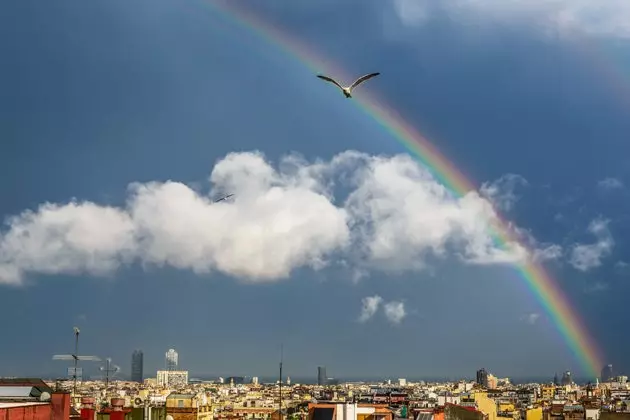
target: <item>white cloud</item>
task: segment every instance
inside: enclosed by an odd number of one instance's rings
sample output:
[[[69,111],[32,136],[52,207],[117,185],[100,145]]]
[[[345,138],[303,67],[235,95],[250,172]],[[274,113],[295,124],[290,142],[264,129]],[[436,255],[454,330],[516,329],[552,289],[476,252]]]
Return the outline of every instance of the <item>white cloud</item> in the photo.
[[[603,190],[609,190],[620,189],[624,188],[624,184],[618,179],[614,178],[605,178],[597,183],[598,188],[602,189]]]
[[[517,188],[528,185],[528,182],[522,176],[515,174],[505,174],[495,181],[483,183],[480,189],[481,194],[488,199],[499,209],[503,211],[510,211],[520,198],[516,193]]]
[[[465,22],[485,20],[504,23],[509,22],[516,24],[522,23],[533,25],[547,31],[557,28],[565,33],[575,31],[583,32],[589,34],[630,38],[630,2],[623,0],[601,0],[597,1],[587,0],[444,0],[439,3],[429,0],[394,0],[392,6],[404,25],[420,25],[427,21],[430,17],[438,12],[445,12],[453,19]]]
[[[563,253],[562,247],[556,244],[552,244],[542,248],[536,249],[534,253],[534,259],[538,261],[556,260],[562,257]]]
[[[588,285],[584,290],[585,293],[594,293],[603,292],[609,290],[610,287],[608,283],[598,281],[590,285]]]
[[[588,228],[589,232],[593,234],[597,239],[596,243],[588,244],[576,244],[573,248],[570,260],[571,265],[578,270],[585,271],[601,266],[602,259],[610,255],[614,245],[614,241],[608,227],[608,221],[601,219],[594,219],[590,224]]]
[[[40,206],[37,212],[26,211],[19,215],[8,219],[9,230],[0,237],[0,283],[20,283],[23,272],[28,271],[50,274],[89,272],[98,275],[104,275],[112,271],[120,264],[133,258],[137,249],[134,239],[134,223],[129,214],[122,210],[87,202],[80,203],[74,201],[64,205],[46,203]]]
[[[489,233],[489,226],[496,222],[496,216],[489,202],[474,191],[456,199],[426,171],[408,156],[375,157],[355,152],[345,152],[328,161],[307,162],[294,155],[284,157],[275,168],[259,153],[230,153],[215,165],[210,176],[212,194],[202,194],[181,183],[170,181],[131,184],[126,205],[119,208],[75,201],[65,204],[43,204],[35,211],[28,211],[7,220],[7,226],[0,236],[0,283],[20,284],[27,273],[109,275],[122,265],[138,262],[147,267],[167,265],[200,273],[219,271],[247,281],[271,281],[288,277],[293,269],[300,267],[323,268],[336,254],[364,276],[368,269],[409,270],[427,268],[427,257],[445,257],[452,254],[471,264],[502,264],[522,261],[526,254],[525,249],[515,242],[499,250]],[[344,183],[353,188],[344,204],[335,204],[331,191],[335,183]],[[234,192],[234,200],[214,203],[211,197]]]
[[[629,266],[630,268],[630,264],[624,261],[618,261],[615,263],[615,267],[618,269],[623,270],[628,268]]]
[[[517,243],[508,243],[506,249],[497,249],[489,232],[489,226],[496,222],[496,215],[490,203],[474,191],[461,198],[453,198],[444,186],[436,182],[426,170],[417,164],[408,155],[400,155],[392,158],[372,157],[356,173],[354,180],[356,188],[347,199],[346,206],[352,222],[358,249],[367,256],[367,261],[380,267],[393,270],[425,268],[427,256],[444,256],[449,248],[455,248],[464,261],[479,264],[513,263],[524,260],[527,252]]]
[[[526,245],[528,249],[532,250],[531,255],[532,259],[537,262],[543,262],[552,260],[556,260],[562,257],[564,253],[563,248],[557,244],[539,242],[532,234],[529,230],[512,226],[512,228],[522,244]]]
[[[522,321],[526,322],[531,325],[535,324],[539,319],[540,318],[540,314],[538,313],[528,313],[530,314],[523,315],[521,318]]]
[[[362,299],[362,307],[361,312],[359,318],[359,322],[365,322],[370,319],[375,315],[378,310],[383,299],[377,295],[366,297]]]
[[[384,313],[389,322],[393,324],[398,324],[407,316],[404,303],[400,301],[392,301],[384,304]]]

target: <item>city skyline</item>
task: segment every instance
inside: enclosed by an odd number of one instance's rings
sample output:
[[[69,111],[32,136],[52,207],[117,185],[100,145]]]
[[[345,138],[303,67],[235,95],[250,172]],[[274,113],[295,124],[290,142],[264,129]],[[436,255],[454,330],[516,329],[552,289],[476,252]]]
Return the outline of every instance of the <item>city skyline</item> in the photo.
[[[469,375],[470,372],[464,372],[458,375],[446,375],[398,374],[372,375],[368,371],[360,375],[350,376],[345,375],[341,378],[337,378],[328,376],[326,366],[317,365],[317,372],[312,376],[308,374],[303,366],[296,369],[292,373],[285,370],[283,377],[285,379],[293,375],[294,379],[303,383],[323,385],[351,380],[364,380],[368,381],[389,379],[401,377],[414,381],[474,380],[478,384],[488,387],[488,378],[493,377],[495,381],[499,376],[509,378],[516,383],[540,382],[545,383],[569,383],[573,381],[577,383],[592,383],[595,379],[605,382],[625,372],[615,372],[611,363],[603,366],[599,376],[595,378],[581,376],[571,379],[571,372],[567,370],[554,371],[552,375],[525,375],[513,377],[507,374],[497,376],[483,368],[477,369],[474,375]],[[206,380],[232,377],[244,375],[249,378],[259,377],[268,382],[275,382],[278,378],[268,371],[263,371],[263,374],[239,371],[220,371],[214,372],[203,370],[190,371],[182,369],[189,373],[189,377]],[[142,350],[135,349],[131,357],[132,361],[129,375],[125,375],[124,370],[122,376],[128,376],[129,381],[142,382],[138,377],[143,377],[143,358],[144,354]],[[179,353],[172,348],[164,353],[164,365],[153,370],[147,377],[152,377],[153,373],[161,370],[174,371],[182,370],[179,366]],[[558,372],[562,372],[562,378],[558,379]],[[136,370],[134,373],[134,365],[138,365]],[[59,377],[59,375],[53,375],[50,377]]]
[[[89,1],[60,0],[34,6],[30,0],[0,4],[0,24],[7,31],[0,44],[10,65],[0,68],[0,113],[3,119],[0,189],[0,317],[11,320],[0,362],[0,375],[17,376],[61,372],[68,368],[50,356],[72,352],[71,326],[81,327],[80,353],[113,358],[128,376],[133,349],[142,349],[144,377],[166,366],[165,352],[174,347],[182,357],[174,367],[192,372],[274,377],[281,342],[285,345],[283,368],[291,377],[310,376],[321,365],[334,377],[474,377],[481,366],[499,377],[551,377],[569,370],[575,378],[598,378],[609,363],[616,372],[630,372],[630,339],[621,334],[630,319],[624,301],[630,290],[630,168],[628,164],[630,36],[624,23],[630,8],[614,1],[596,10],[572,3],[468,1],[447,0],[421,10],[407,1],[350,0],[303,3],[188,0]],[[382,74],[355,89],[350,100],[315,76],[321,72],[345,83],[371,71]],[[46,328],[38,328],[42,313],[53,314]],[[80,364],[86,375],[99,367]]]

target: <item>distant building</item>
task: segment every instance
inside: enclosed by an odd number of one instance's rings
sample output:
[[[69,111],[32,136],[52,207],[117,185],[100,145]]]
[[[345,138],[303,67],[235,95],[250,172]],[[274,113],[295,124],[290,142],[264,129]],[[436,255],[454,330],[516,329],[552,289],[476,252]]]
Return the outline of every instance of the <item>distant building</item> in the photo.
[[[447,403],[444,408],[444,420],[484,420],[490,416],[483,415],[485,414],[473,406],[466,406],[450,404]]]
[[[319,366],[318,369],[318,385],[326,385],[327,381],[326,371],[326,367],[324,366]]]
[[[386,405],[372,404],[341,403],[333,402],[327,402],[323,403],[308,403],[308,420],[333,420],[342,418],[346,420],[393,420],[393,415],[392,411],[388,409]]]
[[[561,380],[561,384],[564,385],[571,385],[573,382],[572,378],[571,373],[570,371],[566,371],[563,375]]]
[[[250,378],[246,376],[232,376],[224,379],[225,383],[227,383],[233,385],[240,385],[250,383]]]
[[[166,352],[165,356],[165,360],[166,370],[171,371],[176,371],[178,367],[178,354],[176,350],[174,349],[170,349]]]
[[[601,381],[603,382],[607,382],[611,381],[614,377],[612,364],[607,364],[601,371]]]
[[[188,371],[174,371],[169,370],[165,371],[157,371],[157,385],[166,388],[172,388],[177,389],[185,387],[188,383]]]
[[[135,350],[132,355],[131,368],[131,381],[141,383],[143,383],[143,352],[140,350]]]
[[[191,394],[186,394],[170,393],[166,399],[166,420],[211,420],[213,417],[213,413],[212,408],[208,399],[204,394],[199,395]]]
[[[476,380],[477,384],[482,386],[485,388],[489,387],[488,386],[488,375],[487,371],[483,368],[477,371],[476,376]]]

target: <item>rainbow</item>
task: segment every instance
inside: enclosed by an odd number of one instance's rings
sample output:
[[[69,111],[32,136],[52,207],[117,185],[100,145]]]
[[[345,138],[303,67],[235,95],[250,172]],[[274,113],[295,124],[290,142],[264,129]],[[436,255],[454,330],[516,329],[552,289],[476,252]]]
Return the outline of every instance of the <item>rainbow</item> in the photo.
[[[514,267],[553,322],[586,375],[593,379],[599,376],[599,370],[603,365],[603,359],[600,351],[581,319],[555,281],[540,264],[529,257],[526,262]],[[370,94],[366,88],[353,101],[364,113],[375,120],[422,163],[429,169],[436,178],[456,195],[461,196],[476,189],[473,183],[433,145],[412,126],[406,122],[381,100]],[[224,17],[250,31],[301,62],[314,72],[323,72],[338,77],[344,77],[344,72],[298,41],[295,36],[289,36],[244,8],[240,7],[238,0],[212,0],[209,4]],[[505,219],[500,217],[492,229],[495,242],[504,249],[517,243],[526,249]]]

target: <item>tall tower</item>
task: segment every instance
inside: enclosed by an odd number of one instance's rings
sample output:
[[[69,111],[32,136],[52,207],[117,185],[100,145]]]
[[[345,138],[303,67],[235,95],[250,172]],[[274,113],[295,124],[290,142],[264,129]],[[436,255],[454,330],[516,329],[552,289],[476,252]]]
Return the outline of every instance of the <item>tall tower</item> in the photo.
[[[484,388],[488,388],[488,375],[487,371],[483,368],[479,369],[476,373],[476,380],[477,384],[483,386]]]
[[[601,374],[601,381],[604,382],[609,382],[613,377],[613,368],[612,364],[608,364],[602,369]]]
[[[563,375],[561,381],[561,385],[571,385],[573,382],[572,378],[571,373],[570,371],[566,371]]]
[[[174,349],[170,349],[165,353],[166,370],[171,371],[177,370],[178,366],[178,354],[176,350]]]
[[[137,349],[132,353],[131,368],[131,381],[141,383],[143,382],[143,352]]]
[[[326,385],[327,380],[326,371],[326,367],[324,366],[319,366],[318,369],[318,385]]]

